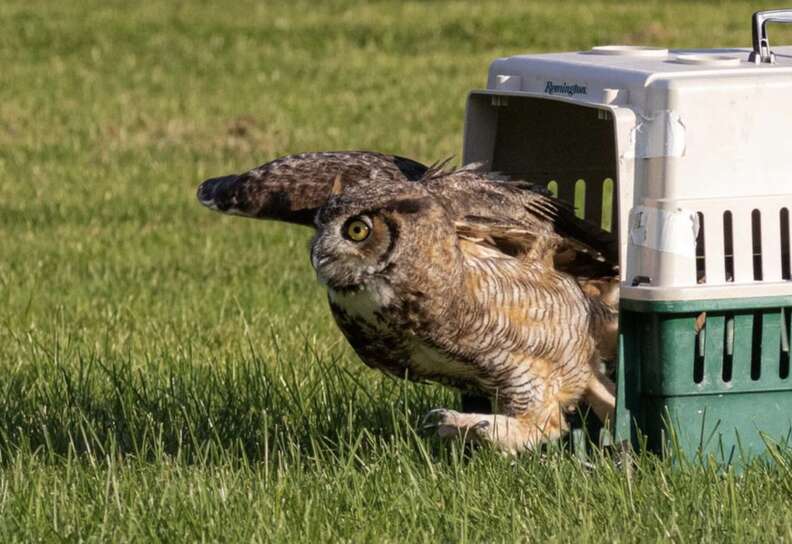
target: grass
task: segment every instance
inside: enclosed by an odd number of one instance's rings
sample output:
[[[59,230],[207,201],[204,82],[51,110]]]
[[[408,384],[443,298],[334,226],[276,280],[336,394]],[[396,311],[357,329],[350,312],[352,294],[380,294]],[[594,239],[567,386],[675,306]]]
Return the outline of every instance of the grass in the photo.
[[[465,92],[484,85],[487,62],[498,56],[528,51],[583,49],[596,44],[625,42],[675,46],[743,45],[750,42],[749,15],[762,5],[743,2],[526,2],[290,3],[50,2],[9,0],[0,4],[0,59],[4,73],[0,93],[0,532],[0,541],[604,541],[792,541],[792,458],[782,455],[775,467],[751,466],[740,476],[696,465],[680,471],[651,456],[640,458],[632,479],[603,458],[589,468],[562,451],[511,459],[483,450],[470,457],[415,433],[421,414],[433,406],[455,406],[457,397],[442,388],[394,382],[361,366],[334,326],[307,260],[309,230],[210,214],[194,201],[194,187],[203,178],[248,168],[282,154],[304,150],[366,148],[397,152],[429,162],[460,151]]]

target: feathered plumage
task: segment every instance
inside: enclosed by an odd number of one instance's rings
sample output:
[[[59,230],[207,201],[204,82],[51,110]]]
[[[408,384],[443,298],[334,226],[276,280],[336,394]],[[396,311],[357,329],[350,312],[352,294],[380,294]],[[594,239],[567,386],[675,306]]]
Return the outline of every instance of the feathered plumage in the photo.
[[[540,220],[526,216],[525,223],[536,236],[528,251],[508,255],[490,242],[462,235],[447,205],[424,183],[360,183],[330,199],[317,215],[317,233],[312,244],[311,257],[319,279],[327,287],[333,316],[356,352],[366,364],[396,376],[421,381],[436,381],[465,391],[488,396],[496,401],[497,415],[439,410],[431,415],[441,437],[459,433],[515,452],[561,436],[567,430],[564,412],[574,408],[584,397],[604,420],[613,406],[612,384],[599,370],[604,346],[602,332],[611,325],[615,313],[598,299],[587,296],[570,275],[555,270],[551,262],[533,255],[535,248],[558,236]]]
[[[399,377],[442,382],[469,394],[496,397],[501,419],[492,419],[480,410],[468,415],[445,410],[433,414],[441,434],[459,431],[481,431],[481,438],[516,451],[564,433],[563,410],[574,407],[585,395],[600,416],[606,417],[613,401],[609,382],[599,371],[600,360],[614,358],[617,327],[616,245],[613,236],[574,215],[574,211],[554,198],[541,186],[489,174],[479,165],[447,170],[444,163],[428,167],[403,157],[367,152],[303,153],[275,160],[241,175],[206,180],[197,190],[200,202],[221,212],[316,226],[318,230],[312,249],[312,262],[321,280],[328,286],[331,308],[340,328],[365,363]],[[354,228],[371,233],[362,246],[343,238],[343,228],[354,213],[366,218]],[[415,222],[423,226],[426,237],[415,238]],[[548,424],[548,432],[528,428]]]

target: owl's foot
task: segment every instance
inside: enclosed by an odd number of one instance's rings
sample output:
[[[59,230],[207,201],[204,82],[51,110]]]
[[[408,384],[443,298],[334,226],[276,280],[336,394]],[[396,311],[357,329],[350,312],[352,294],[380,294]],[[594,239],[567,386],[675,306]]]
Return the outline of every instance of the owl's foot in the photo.
[[[562,428],[553,421],[548,420],[542,428],[515,417],[499,414],[462,413],[452,410],[440,408],[432,410],[423,418],[423,429],[434,429],[437,436],[442,439],[461,437],[466,441],[476,443],[487,443],[507,453],[515,453],[533,448],[544,441],[559,438]]]
[[[444,439],[456,437],[461,437],[467,441],[476,442],[485,438],[486,429],[491,424],[486,418],[487,416],[483,414],[461,413],[456,411],[442,408],[438,408],[432,410],[425,415],[423,419],[423,429],[434,429],[438,437]]]

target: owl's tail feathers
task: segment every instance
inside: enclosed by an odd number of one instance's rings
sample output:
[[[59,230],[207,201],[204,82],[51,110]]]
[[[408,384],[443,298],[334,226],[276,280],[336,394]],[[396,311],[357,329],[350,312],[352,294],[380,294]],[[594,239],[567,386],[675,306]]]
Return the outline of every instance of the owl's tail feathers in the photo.
[[[602,373],[595,371],[584,395],[584,399],[603,423],[607,424],[614,421],[615,411],[615,383]]]

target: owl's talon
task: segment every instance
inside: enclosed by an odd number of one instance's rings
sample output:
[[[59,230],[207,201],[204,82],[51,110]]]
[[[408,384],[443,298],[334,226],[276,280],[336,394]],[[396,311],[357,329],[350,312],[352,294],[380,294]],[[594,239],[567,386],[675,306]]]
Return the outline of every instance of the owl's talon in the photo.
[[[435,408],[426,413],[422,419],[422,429],[428,430],[429,429],[435,429],[439,427],[445,419],[452,417],[452,414],[458,414],[456,412],[442,408]]]
[[[424,415],[423,420],[424,421],[438,414],[450,412],[448,409],[442,408],[434,408],[436,409],[432,409]]]
[[[438,408],[430,411],[423,417],[423,429],[428,430],[434,430],[436,435],[442,439],[457,437],[461,437],[466,440],[478,441],[477,440],[486,439],[487,430],[490,428],[490,422],[485,419],[479,419],[481,414],[468,414],[442,408]]]

